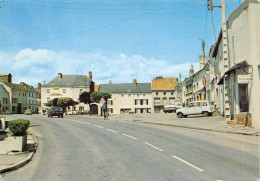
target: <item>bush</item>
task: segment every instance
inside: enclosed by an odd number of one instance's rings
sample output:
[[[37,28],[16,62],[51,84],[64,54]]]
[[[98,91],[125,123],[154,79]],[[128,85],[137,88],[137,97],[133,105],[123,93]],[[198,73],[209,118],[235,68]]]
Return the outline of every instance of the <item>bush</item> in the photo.
[[[15,136],[22,136],[26,134],[26,130],[29,128],[30,122],[29,120],[17,119],[19,120],[15,120],[9,121],[9,124],[8,125],[10,130],[14,135]]]

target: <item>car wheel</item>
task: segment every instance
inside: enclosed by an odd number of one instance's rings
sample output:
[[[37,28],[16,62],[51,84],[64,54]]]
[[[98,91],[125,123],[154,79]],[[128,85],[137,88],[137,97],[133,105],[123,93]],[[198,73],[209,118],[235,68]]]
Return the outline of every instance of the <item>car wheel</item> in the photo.
[[[205,117],[206,117],[210,114],[208,112],[204,112],[201,114]]]
[[[189,115],[184,115],[185,118],[189,117],[187,116]]]
[[[178,113],[177,116],[178,118],[182,118],[183,116],[183,114],[182,113]]]

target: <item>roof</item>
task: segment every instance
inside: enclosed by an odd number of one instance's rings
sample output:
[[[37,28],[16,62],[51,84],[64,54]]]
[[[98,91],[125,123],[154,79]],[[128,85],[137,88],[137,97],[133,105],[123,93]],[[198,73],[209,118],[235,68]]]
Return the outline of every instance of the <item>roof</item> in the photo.
[[[81,87],[90,86],[91,82],[88,77],[87,75],[62,75],[62,78],[58,79],[58,76],[53,79],[53,80],[48,83],[47,83],[45,87]]]
[[[138,83],[135,85],[132,83],[123,83],[119,84],[101,84],[99,88],[99,91],[107,92],[112,93],[150,93],[151,91],[151,83]]]
[[[17,84],[6,82],[3,83],[12,89],[12,90],[16,90],[27,91],[26,88],[25,89],[22,85],[18,84]]]
[[[152,82],[152,86],[151,90],[175,90],[175,87],[177,84],[176,78],[172,77],[173,78],[165,78],[161,77],[159,78],[157,77],[153,79]]]

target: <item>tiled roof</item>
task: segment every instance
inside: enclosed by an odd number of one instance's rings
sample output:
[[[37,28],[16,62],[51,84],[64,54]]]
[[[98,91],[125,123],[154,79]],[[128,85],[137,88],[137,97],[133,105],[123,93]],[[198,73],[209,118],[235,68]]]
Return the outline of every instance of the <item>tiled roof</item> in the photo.
[[[150,93],[151,91],[151,83],[138,83],[135,85],[132,83],[123,83],[119,84],[101,84],[99,88],[99,91],[107,92],[112,93]]]
[[[13,90],[17,90],[26,91],[26,87],[25,89],[22,85],[18,84],[11,83],[7,82],[4,82],[4,84],[11,88]]]
[[[176,87],[177,83],[176,79],[172,77],[173,78],[165,78],[161,77],[157,77],[153,79],[152,82],[152,91],[157,90],[175,90],[175,85]]]
[[[56,77],[51,81],[47,84],[46,85],[45,87],[79,87],[90,86],[91,82],[88,77],[87,75],[62,75],[62,78],[58,79],[58,76]]]

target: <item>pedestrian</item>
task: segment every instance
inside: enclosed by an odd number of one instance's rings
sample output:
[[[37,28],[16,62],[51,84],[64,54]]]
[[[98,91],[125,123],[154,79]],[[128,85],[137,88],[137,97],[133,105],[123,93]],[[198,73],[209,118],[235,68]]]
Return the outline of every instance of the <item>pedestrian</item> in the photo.
[[[107,106],[106,101],[104,104],[103,102],[102,109],[104,117],[104,121],[107,117],[108,120],[107,110]]]

